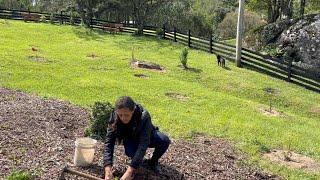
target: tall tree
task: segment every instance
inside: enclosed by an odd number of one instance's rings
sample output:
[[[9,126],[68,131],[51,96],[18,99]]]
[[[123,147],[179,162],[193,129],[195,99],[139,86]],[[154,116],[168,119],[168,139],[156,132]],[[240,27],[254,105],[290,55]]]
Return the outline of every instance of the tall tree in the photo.
[[[100,0],[76,0],[77,8],[79,14],[82,21],[85,25],[90,26],[91,22],[91,20],[94,16],[96,9],[97,6],[100,2]]]
[[[0,0],[0,8],[9,9],[10,9],[27,10],[31,8],[32,6],[32,0]]]
[[[293,17],[293,1],[295,0],[249,0],[247,3],[248,8],[253,11],[257,11],[258,8],[260,10],[258,11],[263,11],[267,13],[267,22],[270,23],[276,22],[278,20],[285,19],[289,19]]]
[[[136,24],[138,29],[137,34],[139,35],[143,34],[143,29],[145,24],[150,17],[155,13],[157,9],[169,2],[169,0],[127,0],[128,3],[132,9],[132,15]]]

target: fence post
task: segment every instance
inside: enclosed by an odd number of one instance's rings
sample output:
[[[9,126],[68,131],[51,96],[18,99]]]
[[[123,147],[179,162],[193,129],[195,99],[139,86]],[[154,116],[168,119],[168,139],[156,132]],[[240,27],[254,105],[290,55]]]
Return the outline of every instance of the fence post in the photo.
[[[165,39],[165,37],[166,29],[165,24],[163,24],[163,39]]]
[[[60,11],[60,24],[63,24],[63,11]]]
[[[289,59],[288,64],[288,81],[291,82],[292,70],[292,59]]]
[[[174,42],[177,42],[176,37],[176,27],[174,27]]]
[[[209,43],[210,48],[209,52],[212,53],[213,53],[212,46],[213,48],[213,42],[212,37],[213,39],[212,34],[210,34],[210,38]]]
[[[188,33],[188,46],[191,47],[191,32],[189,28]]]

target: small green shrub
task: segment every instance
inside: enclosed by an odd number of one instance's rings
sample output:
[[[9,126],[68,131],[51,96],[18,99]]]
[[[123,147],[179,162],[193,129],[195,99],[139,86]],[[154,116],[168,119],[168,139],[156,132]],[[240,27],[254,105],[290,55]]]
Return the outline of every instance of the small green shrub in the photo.
[[[263,90],[269,101],[269,112],[272,112],[272,103],[275,99],[276,93],[276,89],[269,87],[264,88]]]
[[[69,21],[71,25],[75,25],[75,14],[72,9],[70,12],[70,20]]]
[[[53,24],[54,22],[54,14],[52,12],[50,15],[50,23]]]
[[[188,49],[186,48],[184,48],[181,53],[180,56],[180,61],[184,68],[187,69],[188,67],[187,68],[188,54]]]
[[[5,176],[5,180],[32,180],[35,178],[33,177],[28,173],[26,172],[13,170],[6,178]]]
[[[156,31],[156,33],[158,37],[162,37],[164,32],[162,28],[157,28]]]
[[[85,130],[85,135],[98,140],[104,139],[107,132],[107,121],[109,120],[111,112],[113,111],[113,106],[108,102],[95,102],[93,106],[92,107],[92,116],[89,125]]]
[[[266,145],[262,143],[258,140],[256,138],[253,140],[253,144],[255,144],[258,148],[258,152],[263,153],[268,153],[272,151],[266,146]]]

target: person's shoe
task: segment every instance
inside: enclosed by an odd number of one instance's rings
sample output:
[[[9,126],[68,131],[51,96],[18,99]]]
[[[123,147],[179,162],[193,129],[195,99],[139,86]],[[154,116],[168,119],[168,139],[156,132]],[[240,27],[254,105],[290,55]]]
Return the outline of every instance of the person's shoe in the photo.
[[[155,174],[159,174],[160,173],[160,169],[159,162],[157,161],[153,161],[149,159],[147,160],[146,161],[148,166],[150,170],[154,171]]]

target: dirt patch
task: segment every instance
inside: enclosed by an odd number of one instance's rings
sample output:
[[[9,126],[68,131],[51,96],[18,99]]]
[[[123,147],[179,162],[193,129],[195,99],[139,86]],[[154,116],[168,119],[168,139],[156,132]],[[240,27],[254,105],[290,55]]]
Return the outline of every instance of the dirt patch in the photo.
[[[165,180],[170,179],[175,180],[188,179],[192,180],[197,179],[281,179],[278,177],[256,171],[247,167],[240,166],[238,162],[239,162],[243,159],[242,155],[235,153],[234,148],[226,141],[221,139],[198,136],[193,139],[188,141],[186,140],[173,140],[166,154],[160,160],[160,174],[156,175],[143,164],[138,170],[135,176],[134,180]],[[115,149],[115,154],[114,175],[120,177],[125,171],[127,166],[130,162],[128,158],[124,156],[124,150],[123,146],[119,145]],[[88,168],[72,167],[72,168],[82,172],[85,172],[92,175],[103,174],[103,167],[100,165],[103,163],[102,158],[97,158],[92,166]],[[103,145],[100,141],[98,147],[99,148],[97,157],[102,157]],[[72,175],[67,174],[65,179],[83,179]],[[146,158],[150,158],[152,154],[152,150],[148,148]],[[103,178],[103,175],[99,177]]]
[[[156,71],[165,72],[165,69],[159,65],[155,63],[143,61],[134,60],[130,62],[130,66],[133,68],[140,68],[152,70]]]
[[[46,59],[44,57],[38,56],[28,56],[28,59],[32,61],[39,62],[46,62]]]
[[[308,112],[314,113],[312,114],[320,115],[320,106],[316,106],[309,109],[311,110]]]
[[[74,150],[74,140],[78,137],[83,136],[84,129],[89,121],[90,112],[86,109],[75,106],[67,102],[45,99],[35,96],[26,94],[20,91],[16,91],[0,88],[0,165],[0,177],[4,177],[14,168],[21,170],[25,170],[37,174],[37,179],[56,179],[65,165],[72,163]],[[184,140],[173,140],[168,151],[160,161],[161,165],[160,175],[156,175],[142,166],[138,171],[135,179],[157,180],[158,179],[279,179],[277,177],[263,173],[247,167],[240,166],[238,162],[244,159],[243,155],[236,153],[231,144],[221,139],[202,137],[204,136],[196,136],[193,140],[188,141]],[[104,146],[103,142],[99,141],[93,165],[86,168],[75,168],[96,176],[102,176],[103,152]],[[124,172],[129,159],[124,156],[123,146],[116,146],[115,155],[114,173],[119,176]],[[81,179],[74,176],[66,175],[66,179]],[[149,149],[146,156],[151,157],[152,150]]]
[[[21,170],[27,170],[37,174],[41,174],[41,179],[55,179],[59,171],[66,162],[71,162],[74,149],[74,139],[83,135],[83,130],[88,122],[89,116],[88,111],[83,108],[78,107],[66,102],[42,99],[38,97],[26,94],[22,92],[5,89],[0,88],[0,159],[0,179],[6,175],[14,168]]]
[[[100,57],[94,53],[91,53],[86,56],[89,58],[94,59],[98,59]]]
[[[135,77],[144,78],[146,78],[149,77],[143,74],[134,74]]]
[[[274,150],[269,153],[264,154],[263,156],[273,162],[290,167],[291,168],[301,169],[312,172],[319,172],[320,170],[320,163],[318,162],[317,162],[311,158],[294,152],[285,150]]]
[[[116,70],[114,68],[102,67],[90,67],[87,69],[94,71],[107,71]]]
[[[185,95],[173,92],[169,92],[164,94],[167,96],[181,101],[185,101],[189,99],[189,97]]]
[[[40,50],[39,47],[33,45],[29,45],[31,46],[31,49],[29,49],[33,52],[38,52]]]
[[[274,117],[283,116],[285,115],[281,112],[279,112],[273,109],[271,109],[271,112],[269,108],[265,108],[261,107],[260,110],[264,115]]]

